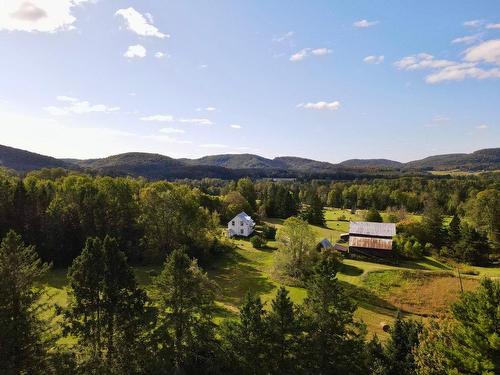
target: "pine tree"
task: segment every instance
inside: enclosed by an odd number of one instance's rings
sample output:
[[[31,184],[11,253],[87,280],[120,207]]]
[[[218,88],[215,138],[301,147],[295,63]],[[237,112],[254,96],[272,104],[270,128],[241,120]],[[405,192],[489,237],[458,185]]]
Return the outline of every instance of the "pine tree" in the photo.
[[[224,351],[227,357],[226,360],[230,368],[230,372],[253,375],[270,373],[268,368],[270,364],[268,360],[269,352],[268,338],[269,336],[266,323],[266,315],[260,298],[247,293],[242,304],[238,321],[229,321],[225,322],[222,328],[222,332]]]
[[[175,372],[196,373],[207,373],[216,366],[217,344],[215,336],[215,325],[213,321],[215,291],[215,286],[198,266],[195,260],[191,260],[183,249],[177,249],[169,256],[161,273],[154,281],[154,292],[159,308],[159,321],[156,330],[156,335],[160,340],[154,350],[160,362],[159,366],[167,370],[170,366]]]
[[[355,321],[353,315],[356,308],[354,304],[345,293],[336,276],[337,263],[330,257],[323,257],[315,268],[314,273],[308,283],[308,295],[304,302],[304,308],[307,319],[307,324],[304,329],[307,336],[303,348],[306,355],[306,367],[311,374],[362,374],[366,373],[364,361],[352,361],[357,356],[364,350],[364,339],[366,332],[365,326]]]
[[[115,240],[106,236],[103,242],[100,238],[89,238],[80,256],[75,259],[69,271],[70,302],[68,308],[64,311],[65,325],[65,332],[77,337],[80,346],[79,361],[83,370],[106,374],[123,374],[134,373],[137,369],[139,360],[135,356],[138,352],[139,342],[144,319],[149,316],[145,308],[146,298],[145,292],[138,288],[133,272],[126,260],[124,253],[120,251]]]
[[[379,212],[374,208],[372,208],[366,213],[365,218],[365,220],[368,222],[376,222],[380,223],[383,222],[383,219]]]
[[[285,287],[280,287],[275,298],[271,304],[272,308],[267,317],[267,322],[270,338],[270,346],[269,351],[270,357],[269,361],[271,374],[290,374],[295,373],[298,366],[297,358],[299,354],[300,350],[301,323],[296,308],[290,298],[288,292]]]
[[[422,331],[423,327],[421,323],[413,320],[404,320],[399,312],[398,313],[394,325],[391,329],[391,336],[386,347],[386,352],[388,363],[388,375],[411,375],[416,374],[416,365],[414,357],[413,350],[418,347],[419,341],[419,335]]]
[[[461,224],[459,217],[455,214],[450,222],[448,229],[448,238],[451,246],[455,243],[460,240],[461,230],[460,226]]]
[[[474,292],[464,293],[458,301],[452,305],[452,314],[457,323],[453,330],[452,339],[447,356],[454,363],[455,367],[460,373],[477,374],[500,374],[500,281],[485,278],[481,282],[481,286]]]
[[[385,354],[384,349],[382,344],[376,335],[374,335],[371,340],[367,343],[366,348],[366,366],[368,369],[370,375],[385,375],[387,372],[387,358]]]
[[[44,374],[49,372],[48,361],[48,350],[51,344],[49,327],[46,322],[38,316],[49,308],[41,300],[45,290],[34,283],[49,270],[49,266],[41,261],[32,246],[25,246],[20,236],[13,231],[9,231],[1,242],[0,249],[0,373],[7,375],[30,374]]]
[[[323,205],[320,199],[317,194],[312,194],[309,204],[301,214],[302,218],[310,224],[322,226],[326,225],[325,224],[325,219],[324,214]]]

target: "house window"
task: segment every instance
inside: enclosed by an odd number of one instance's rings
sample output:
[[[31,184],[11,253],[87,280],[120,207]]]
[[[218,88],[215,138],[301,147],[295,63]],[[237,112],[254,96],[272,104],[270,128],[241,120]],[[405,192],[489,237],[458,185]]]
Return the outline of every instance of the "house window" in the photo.
[[[244,225],[243,221],[241,221],[240,224],[242,227]]]
[[[244,230],[242,228],[240,231],[240,234],[244,234]]]
[[[235,226],[235,221],[232,221],[232,226]]]

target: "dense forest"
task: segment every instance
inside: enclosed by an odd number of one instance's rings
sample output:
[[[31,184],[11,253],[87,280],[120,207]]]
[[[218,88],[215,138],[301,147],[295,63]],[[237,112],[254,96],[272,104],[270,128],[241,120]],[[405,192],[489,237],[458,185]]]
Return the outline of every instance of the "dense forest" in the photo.
[[[47,169],[31,172],[22,178],[3,169],[0,174],[0,305],[0,368],[4,374],[417,374],[494,374],[500,369],[498,336],[500,282],[484,279],[477,291],[464,293],[452,307],[448,320],[432,320],[426,324],[398,315],[385,342],[368,335],[365,324],[354,316],[356,305],[335,276],[343,262],[334,252],[315,252],[316,241],[309,224],[324,226],[324,205],[364,211],[368,221],[394,221],[399,227],[393,250],[399,258],[419,258],[426,253],[470,264],[487,264],[498,261],[500,213],[499,174],[441,178],[408,177],[349,181],[274,181],[245,178],[233,181],[210,179],[165,182],[126,177],[99,177],[62,169]],[[268,309],[257,295],[247,294],[236,318],[215,322],[217,286],[202,269],[231,249],[231,244],[221,234],[221,224],[244,210],[257,220],[269,217],[286,219],[279,230],[265,225],[251,243],[258,248],[268,237],[277,239],[276,267],[283,280],[293,280],[308,291],[303,304],[293,303],[286,288],[280,288]],[[61,306],[47,298],[45,289],[38,281],[53,267],[68,267],[68,305]],[[139,287],[132,268],[134,264],[164,264],[148,291]],[[421,214],[422,220],[413,220],[412,213]]]
[[[460,245],[460,241],[465,238],[486,253],[499,249],[500,181],[498,174],[448,178],[409,177],[341,182],[312,181],[308,182],[275,182],[263,180],[253,181],[248,178],[232,181],[214,179],[150,182],[142,178],[97,177],[61,169],[46,169],[32,172],[21,178],[4,170],[0,172],[0,236],[12,229],[19,233],[27,243],[35,246],[41,258],[58,266],[67,266],[79,255],[87,237],[113,236],[130,261],[136,263],[162,260],[174,249],[180,246],[187,246],[190,255],[204,262],[224,247],[218,236],[220,222],[224,223],[240,211],[245,211],[258,219],[268,217],[287,218],[298,214],[312,224],[321,225],[323,220],[323,206],[390,211],[389,220],[398,223],[401,232],[416,238],[423,247],[429,243],[433,250],[451,254],[456,246],[469,247],[467,243]],[[444,227],[444,215],[454,216],[450,234]],[[423,223],[411,222],[411,212],[424,213]]]

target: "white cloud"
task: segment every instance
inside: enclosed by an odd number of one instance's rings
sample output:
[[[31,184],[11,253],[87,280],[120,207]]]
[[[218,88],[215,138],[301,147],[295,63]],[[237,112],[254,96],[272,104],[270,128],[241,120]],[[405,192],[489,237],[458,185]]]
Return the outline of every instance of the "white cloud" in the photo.
[[[227,148],[230,146],[223,144],[217,144],[213,143],[215,144],[204,144],[200,145],[200,147],[209,148]]]
[[[332,52],[332,50],[327,48],[317,48],[312,50],[311,53],[316,56],[322,56],[333,53]]]
[[[198,112],[205,111],[212,112],[216,111],[216,108],[214,107],[209,106],[209,107],[202,108],[200,107],[201,108],[196,108],[197,113]]]
[[[61,101],[70,102],[77,102],[78,100],[77,98],[66,96],[57,96],[57,100]]]
[[[133,45],[129,46],[127,50],[124,54],[123,56],[127,58],[135,58],[135,57],[139,58],[143,58],[146,56],[147,52],[145,47],[139,44],[135,45]]]
[[[291,56],[289,60],[293,62],[300,61],[306,58],[308,54],[309,50],[309,49],[305,48],[307,49],[303,49],[297,52],[292,55]]]
[[[426,127],[439,127],[444,125],[450,121],[450,118],[446,116],[442,115],[435,115],[430,122],[424,125]]]
[[[432,68],[442,68],[456,64],[452,61],[444,60],[436,60],[432,55],[425,53],[421,53],[414,55],[405,57],[400,60],[395,62],[395,66],[399,69],[408,70],[416,70]]]
[[[159,52],[156,52],[154,56],[156,57],[154,58],[160,59],[167,58],[171,57],[169,55],[163,52],[157,51]]]
[[[487,29],[500,29],[500,23],[491,23],[487,25],[486,28]]]
[[[474,43],[479,40],[479,39],[481,36],[481,34],[473,34],[475,35],[470,35],[456,38],[452,40],[453,45],[454,44],[461,43],[466,44],[470,44]]]
[[[384,56],[382,55],[378,56],[374,55],[369,55],[371,56],[366,56],[362,61],[368,64],[379,64],[383,62],[384,60]]]
[[[477,28],[481,26],[484,22],[483,20],[475,19],[476,20],[472,20],[466,21],[462,24],[467,27]]]
[[[488,128],[488,125],[486,124],[482,124],[475,127],[477,128],[475,129],[484,130]]]
[[[380,22],[378,21],[369,21],[365,19],[363,19],[353,23],[353,26],[357,28],[368,28],[376,25]]]
[[[231,124],[230,127],[234,129],[241,129],[242,127],[241,125],[235,124]]]
[[[288,32],[274,37],[273,38],[273,42],[277,42],[280,43],[288,40],[292,38],[294,34],[293,30]]]
[[[0,110],[0,125],[0,131],[2,135],[2,144],[56,157],[81,158],[92,158],[103,157],[115,154],[133,151],[164,153],[168,145],[169,155],[175,157],[186,157],[193,151],[183,146],[193,142],[175,138],[170,135],[158,133],[142,134],[132,131],[125,131],[96,124],[91,126],[83,124],[77,126],[64,124],[64,118],[43,118],[9,112]]]
[[[472,78],[481,80],[491,78],[500,78],[500,69],[496,68],[490,69],[484,69],[476,66],[476,64],[470,63],[457,63],[457,64],[449,66],[427,76],[426,75],[425,81],[428,83],[439,83],[445,81],[461,81],[468,78]]]
[[[85,114],[93,112],[100,112],[104,113],[115,112],[119,110],[119,107],[110,107],[106,105],[102,104],[92,104],[87,101],[83,101],[76,98],[65,96],[58,96],[57,100],[68,104],[60,107],[56,106],[48,106],[43,108],[46,112],[54,116],[59,116],[71,114]]]
[[[500,65],[500,39],[493,39],[481,43],[466,50],[465,53],[464,60],[471,62],[484,62],[492,64]]]
[[[309,109],[320,110],[338,110],[340,107],[340,103],[339,101],[335,101],[331,102],[320,101],[315,103],[311,102],[307,103],[301,103],[296,106],[299,108]]]
[[[462,61],[455,61],[435,59],[432,55],[425,53],[421,53],[416,55],[408,56],[394,63],[397,68],[403,70],[431,70],[431,73],[425,77],[425,81],[432,84],[447,81],[461,81],[465,79],[471,78],[480,80],[494,78],[500,78],[500,68],[492,66],[487,64],[500,65],[500,38],[483,42],[471,47],[464,51]]]
[[[182,123],[190,123],[200,125],[211,125],[215,124],[210,120],[205,118],[182,118],[178,120]]]
[[[185,131],[184,130],[175,128],[167,127],[168,128],[164,128],[160,129],[160,132],[167,134],[178,134],[185,133]]]
[[[149,36],[161,38],[168,38],[169,34],[165,34],[159,31],[158,28],[152,25],[152,18],[149,14],[149,23],[145,16],[144,16],[132,7],[128,7],[130,8],[119,9],[115,14],[123,17],[127,24],[127,29],[141,36]]]
[[[143,121],[164,122],[172,122],[174,121],[174,117],[171,115],[163,115],[157,114],[159,115],[154,115],[142,117],[139,119]]]
[[[73,23],[77,20],[73,13],[75,7],[90,0],[5,0],[0,2],[0,30],[34,32],[46,32],[53,33],[58,31],[74,29]]]
[[[332,50],[327,48],[321,47],[323,48],[314,48],[316,49],[309,48],[305,48],[295,53],[290,56],[289,61],[294,62],[301,61],[310,56],[310,55],[319,56],[324,56],[332,53]]]

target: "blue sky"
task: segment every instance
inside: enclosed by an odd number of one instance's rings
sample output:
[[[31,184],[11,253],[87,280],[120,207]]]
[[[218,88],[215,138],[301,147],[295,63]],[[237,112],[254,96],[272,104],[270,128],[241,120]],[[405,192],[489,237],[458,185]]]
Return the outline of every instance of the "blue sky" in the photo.
[[[500,1],[295,1],[79,0],[0,0],[0,143],[58,157],[101,157],[128,151],[155,152],[174,157],[193,157],[223,153],[255,153],[269,157],[292,155],[333,162],[354,158],[387,158],[406,161],[434,154],[474,151],[481,148],[500,146]]]

